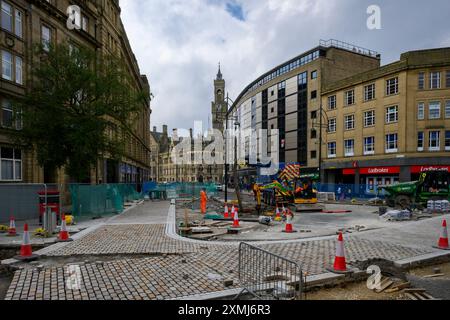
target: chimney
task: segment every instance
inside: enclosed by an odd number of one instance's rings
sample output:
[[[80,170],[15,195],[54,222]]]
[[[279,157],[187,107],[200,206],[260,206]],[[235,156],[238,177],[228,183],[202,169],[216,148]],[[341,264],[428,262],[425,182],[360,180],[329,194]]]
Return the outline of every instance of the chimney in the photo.
[[[168,135],[168,126],[167,125],[163,125],[163,134]]]

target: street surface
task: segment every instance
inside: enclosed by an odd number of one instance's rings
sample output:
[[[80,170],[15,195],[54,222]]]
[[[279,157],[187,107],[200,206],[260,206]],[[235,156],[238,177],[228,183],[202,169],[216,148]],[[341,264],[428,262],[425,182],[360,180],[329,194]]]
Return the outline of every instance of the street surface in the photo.
[[[205,242],[182,238],[175,233],[175,220],[176,208],[167,202],[145,202],[119,216],[107,220],[75,236],[75,242],[52,245],[36,253],[43,255],[37,264],[24,266],[22,270],[17,271],[6,295],[6,300],[40,300],[45,299],[106,300],[174,299],[238,288],[238,242]],[[349,218],[376,229],[345,235],[345,247],[349,264],[375,258],[399,261],[443,253],[433,247],[439,236],[442,217],[412,222],[377,224],[375,215],[360,207],[349,216],[345,217],[316,214],[299,215],[297,225],[328,223],[336,227],[343,225]],[[267,250],[297,262],[308,275],[318,275],[327,273],[326,268],[332,264],[335,252],[335,230],[330,235],[314,238],[270,241],[271,235],[266,235],[265,241],[252,243]],[[79,267],[77,286],[68,288],[67,283],[69,277],[68,263]],[[233,285],[226,287],[223,280],[233,280]],[[357,210],[363,210],[359,216]]]

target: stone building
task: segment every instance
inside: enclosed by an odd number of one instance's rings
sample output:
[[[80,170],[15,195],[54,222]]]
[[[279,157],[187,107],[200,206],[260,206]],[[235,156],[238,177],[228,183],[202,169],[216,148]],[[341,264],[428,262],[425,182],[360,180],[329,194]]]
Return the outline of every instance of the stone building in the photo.
[[[129,72],[134,80],[132,84],[135,88],[148,93],[148,98],[144,104],[131,134],[126,140],[126,156],[119,162],[104,158],[91,173],[91,182],[122,182],[139,183],[149,179],[150,167],[150,86],[146,76],[141,75],[136,59],[133,53],[120,17],[119,0],[6,0],[1,2],[2,13],[0,17],[0,48],[2,56],[2,75],[0,79],[0,97],[1,103],[0,124],[0,183],[36,183],[51,182],[66,183],[71,179],[65,175],[63,169],[56,173],[38,166],[34,153],[14,144],[14,136],[21,124],[11,122],[12,115],[11,102],[15,97],[19,97],[26,92],[34,62],[31,49],[35,43],[61,43],[67,41],[74,46],[85,46],[95,50],[98,54],[107,53],[117,54],[125,61]],[[79,21],[80,30],[67,28],[67,10],[70,5],[78,5],[82,11]]]
[[[284,163],[298,162],[302,167],[302,172],[308,174],[315,174],[319,173],[320,139],[320,107],[322,90],[326,85],[364,71],[378,68],[380,64],[380,55],[373,51],[335,40],[321,41],[318,46],[268,71],[249,84],[236,99],[229,112],[231,117],[238,120],[241,130],[257,129],[279,130],[279,162]],[[251,182],[257,175],[257,169],[251,166],[241,165],[241,176],[245,182]],[[246,144],[245,149],[251,150]]]
[[[330,183],[348,183],[360,185],[372,192],[378,185],[415,180],[423,170],[435,169],[440,170],[450,170],[450,47],[407,52],[402,54],[399,61],[329,84],[322,89],[322,102],[327,120],[326,130],[324,127],[323,161],[324,181]]]

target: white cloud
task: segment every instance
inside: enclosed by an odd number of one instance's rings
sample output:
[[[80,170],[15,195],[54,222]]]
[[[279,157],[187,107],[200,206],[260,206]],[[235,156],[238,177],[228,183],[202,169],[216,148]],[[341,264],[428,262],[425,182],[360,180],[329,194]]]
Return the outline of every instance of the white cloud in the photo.
[[[431,14],[426,3],[413,6],[407,0],[389,1],[379,1],[383,14],[383,31],[369,31],[366,27],[366,9],[371,1],[351,0],[344,1],[330,0],[145,0],[121,0],[122,18],[142,72],[148,75],[155,98],[152,104],[152,125],[186,128],[192,127],[194,120],[208,121],[213,93],[213,80],[217,71],[217,62],[221,62],[231,99],[235,99],[246,85],[265,72],[286,60],[318,45],[320,39],[335,38],[380,51],[390,61],[398,58],[402,50],[409,50],[418,47],[439,46],[444,38],[445,26],[433,28],[432,37],[423,24],[412,24],[402,8],[408,7],[411,11],[426,12],[433,17],[433,21],[446,21],[446,14],[449,10],[448,0],[438,0]],[[234,18],[226,9],[226,1],[242,6],[245,22]],[[405,27],[399,27],[403,20]]]

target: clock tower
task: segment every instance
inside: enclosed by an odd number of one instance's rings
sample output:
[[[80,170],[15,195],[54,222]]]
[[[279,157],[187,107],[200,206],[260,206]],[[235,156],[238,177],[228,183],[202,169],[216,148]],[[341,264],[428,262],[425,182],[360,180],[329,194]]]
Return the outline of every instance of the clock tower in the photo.
[[[225,99],[225,81],[221,72],[221,71],[219,62],[219,69],[215,80],[214,81],[214,94],[215,100],[212,104],[212,124],[214,129],[219,129],[222,133],[224,130],[224,126],[227,109],[227,103]]]

